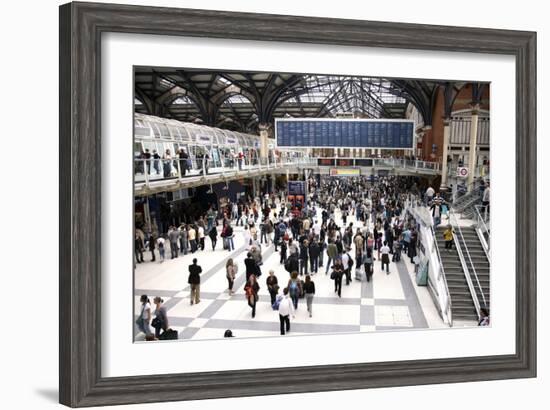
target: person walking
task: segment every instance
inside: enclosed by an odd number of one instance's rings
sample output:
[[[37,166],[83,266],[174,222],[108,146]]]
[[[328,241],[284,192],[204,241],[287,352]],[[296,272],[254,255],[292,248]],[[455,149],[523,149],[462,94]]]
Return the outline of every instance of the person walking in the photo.
[[[180,172],[181,176],[185,176],[188,169],[188,162],[189,156],[187,153],[184,148],[180,148],[179,152],[178,153]]]
[[[338,250],[337,246],[333,240],[329,238],[329,242],[327,248],[327,253],[328,259],[326,267],[326,272],[324,273],[328,274],[328,272],[331,266],[331,263],[334,263],[335,260],[338,255]]]
[[[197,239],[197,232],[193,226],[191,225],[190,224],[188,231],[188,237],[191,250],[191,253],[195,253],[197,250],[197,242],[196,237]]]
[[[384,241],[382,246],[380,250],[381,256],[381,267],[382,271],[384,270],[384,266],[386,266],[386,271],[389,276],[389,265],[390,261],[389,257],[390,249],[387,241]]]
[[[311,271],[311,274],[315,274],[318,272],[319,264],[320,247],[318,242],[317,239],[313,239],[310,244],[309,247],[309,255]]]
[[[202,268],[197,263],[197,259],[194,257],[192,265],[189,265],[188,270],[189,270],[188,283],[191,289],[190,294],[190,303],[191,305],[200,303],[200,273],[202,272]]]
[[[228,281],[228,292],[229,296],[234,294],[233,287],[237,272],[238,272],[238,265],[235,264],[232,258],[227,259],[226,268],[226,277]]]
[[[149,237],[148,244],[147,243],[149,250],[151,253],[151,262],[157,261],[156,260],[155,253],[156,241],[153,235],[152,235]]]
[[[373,263],[372,252],[373,252],[372,248],[367,248],[367,249],[364,255],[363,262],[364,267],[365,275],[367,282],[370,282],[373,272]]]
[[[285,264],[287,260],[287,245],[285,240],[283,238],[280,243],[280,264]]]
[[[291,277],[288,282],[288,284],[289,294],[292,300],[294,307],[294,309],[297,309],[298,305],[298,300],[303,290],[302,289],[301,282],[298,278],[298,272],[295,271],[291,273]]]
[[[214,226],[212,226],[208,233],[208,235],[211,241],[212,246],[212,250],[214,251],[216,246],[218,233],[217,230],[218,229]]]
[[[274,270],[269,270],[269,273],[266,282],[267,287],[270,294],[271,304],[272,305],[275,303],[277,295],[279,289],[278,280],[276,276],[274,274]]]
[[[288,332],[290,331],[290,314],[295,318],[295,311],[293,303],[289,295],[289,289],[284,287],[283,292],[283,299],[280,301],[278,310],[279,314],[280,324],[280,334],[285,336],[285,331]]]
[[[150,301],[147,295],[143,294],[140,298],[141,308],[140,314],[136,320],[136,324],[141,332],[145,334],[146,340],[153,335],[153,333],[150,327],[151,315],[151,308]]]
[[[205,249],[205,228],[201,225],[199,225],[198,228],[198,232],[197,234],[198,238],[198,242],[201,250],[204,251]]]
[[[153,301],[156,306],[155,314],[155,318],[153,319],[152,324],[155,329],[155,337],[158,339],[161,334],[160,332],[161,330],[164,332],[169,328],[167,312],[165,307],[163,306],[164,300],[160,297],[156,296]]]
[[[315,285],[313,281],[311,279],[310,275],[306,275],[305,282],[303,288],[304,293],[305,295],[307,307],[307,311],[309,312],[309,317],[312,317],[312,304],[315,292]]]
[[[168,234],[170,245],[171,255],[171,259],[177,258],[178,256],[178,245],[179,233],[175,227],[171,226],[168,232]]]
[[[230,252],[235,250],[234,239],[234,232],[233,228],[229,222],[225,225],[227,226],[226,236],[228,247],[228,251],[230,251]]]
[[[245,259],[244,258],[246,279],[248,282],[248,278],[252,275],[255,275],[257,272],[257,268],[256,261],[253,257],[251,252],[248,252]]]
[[[179,233],[180,237],[179,239],[180,243],[180,253],[183,255],[187,255],[189,247],[188,236],[188,232],[186,228],[185,224],[182,224],[179,229]]]
[[[135,234],[135,243],[134,248],[136,260],[138,264],[144,262],[143,253],[144,249],[144,245],[143,240],[139,232],[140,231],[136,229]]]
[[[490,184],[491,183],[487,182],[486,187],[483,192],[482,197],[482,205],[484,209],[485,216],[484,217],[486,220],[486,215],[490,213]]]
[[[342,256],[342,264],[344,269],[344,273],[346,277],[346,286],[348,286],[352,279],[351,276],[351,272],[354,262],[354,261],[350,254],[349,255],[350,248],[347,248],[345,253]]]
[[[332,268],[331,279],[334,280],[335,288],[335,293],[337,293],[339,297],[341,297],[342,279],[344,272],[344,270],[341,259],[337,258],[334,263]]]
[[[309,256],[308,241],[304,240],[300,245],[299,257],[300,261],[300,275],[304,275],[303,274],[307,275],[308,273],[308,264]]]
[[[454,231],[453,230],[451,225],[448,225],[443,233],[443,237],[445,241],[445,249],[452,250],[453,238]]]
[[[248,304],[252,309],[252,318],[255,318],[256,309],[256,305],[258,300],[258,294],[260,287],[254,274],[249,276],[244,288]]]
[[[165,239],[161,236],[159,236],[158,240],[157,238],[157,243],[159,251],[159,258],[161,264],[165,259]]]

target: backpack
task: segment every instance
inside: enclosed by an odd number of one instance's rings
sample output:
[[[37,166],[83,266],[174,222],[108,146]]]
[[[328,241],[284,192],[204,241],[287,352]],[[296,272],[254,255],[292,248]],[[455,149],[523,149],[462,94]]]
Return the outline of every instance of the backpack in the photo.
[[[291,269],[291,258],[288,258],[284,265],[285,270],[290,273]]]
[[[348,257],[348,266],[350,270],[352,268],[354,264],[354,260],[353,259],[349,254],[350,253],[346,253],[346,254]]]
[[[299,287],[297,282],[295,281],[291,281],[289,288],[289,293],[292,295],[298,295],[299,293]]]
[[[279,295],[276,299],[272,306],[272,309],[275,310],[279,310],[280,302],[282,301],[283,297]]]

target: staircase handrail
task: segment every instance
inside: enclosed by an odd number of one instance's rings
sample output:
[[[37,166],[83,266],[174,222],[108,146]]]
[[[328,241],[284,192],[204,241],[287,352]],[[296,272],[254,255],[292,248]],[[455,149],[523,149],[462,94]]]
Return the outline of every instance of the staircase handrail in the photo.
[[[461,243],[458,239],[458,245],[464,244],[464,247],[474,275],[476,282],[481,294],[483,300],[484,306],[488,306],[487,305],[486,299],[482,288],[472,259],[464,238],[461,227],[458,223],[455,212],[450,209],[449,214],[451,219],[450,220],[454,219],[455,225],[460,235]],[[462,252],[461,246],[457,246],[457,251],[462,255],[461,264],[464,260],[463,266],[465,274],[469,286],[470,288],[471,277],[469,273],[469,269],[466,264],[466,261]],[[477,292],[475,292],[475,288],[472,282],[472,286],[470,289],[478,315],[480,318],[479,305],[479,300],[477,296]],[[457,244],[455,240],[455,245]],[[455,235],[452,236],[455,238]]]
[[[480,205],[476,205],[475,208],[477,220],[477,227],[476,231],[480,240],[486,256],[489,262],[491,262],[490,253],[490,230],[481,214],[480,209],[484,206]],[[487,234],[489,238],[489,242],[485,239],[484,233],[488,233]]]

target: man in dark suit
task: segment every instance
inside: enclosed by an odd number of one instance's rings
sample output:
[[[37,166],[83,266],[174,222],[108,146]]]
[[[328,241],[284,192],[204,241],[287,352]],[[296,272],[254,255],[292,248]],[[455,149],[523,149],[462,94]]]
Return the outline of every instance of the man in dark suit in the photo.
[[[246,269],[246,281],[248,282],[250,275],[252,274],[256,275],[257,273],[257,264],[256,260],[252,257],[252,253],[248,251],[247,256],[244,260]]]
[[[195,257],[192,264],[188,268],[189,272],[188,283],[191,289],[190,294],[190,304],[193,305],[193,303],[198,304],[200,301],[200,273],[202,272],[202,268],[197,264],[197,260]]]

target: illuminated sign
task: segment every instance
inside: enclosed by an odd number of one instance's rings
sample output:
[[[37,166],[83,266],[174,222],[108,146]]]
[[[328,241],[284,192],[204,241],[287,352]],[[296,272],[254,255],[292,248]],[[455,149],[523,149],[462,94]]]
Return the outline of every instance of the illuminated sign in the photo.
[[[331,168],[330,171],[330,175],[333,176],[360,176],[360,169],[358,168]]]

